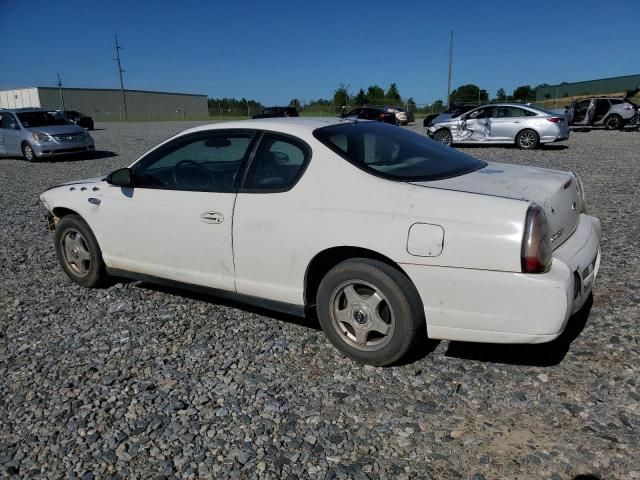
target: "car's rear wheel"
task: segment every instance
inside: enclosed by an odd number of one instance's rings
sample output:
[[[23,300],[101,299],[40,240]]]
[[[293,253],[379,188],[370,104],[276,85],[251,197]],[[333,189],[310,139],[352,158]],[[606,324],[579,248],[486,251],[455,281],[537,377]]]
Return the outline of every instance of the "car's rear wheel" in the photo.
[[[323,330],[333,345],[339,350],[351,358],[361,363],[380,366],[393,364],[399,360],[412,348],[425,326],[424,312],[420,298],[411,281],[401,272],[387,264],[376,260],[362,258],[345,261],[337,265],[326,274],[319,286],[317,296],[317,313]]]
[[[516,145],[521,149],[526,150],[530,150],[534,149],[538,146],[539,142],[539,137],[537,133],[533,130],[529,129],[525,129],[518,133],[516,137]]]
[[[604,125],[605,129],[610,130],[618,130],[622,128],[623,126],[623,121],[621,117],[618,115],[615,114],[608,116],[604,123]]]
[[[437,131],[436,131],[433,136],[434,140],[445,145],[451,146],[453,142],[452,134],[451,134],[450,130],[446,129],[442,129]]]
[[[36,160],[37,158],[32,146],[27,142],[24,142],[22,146],[22,151],[24,159],[28,161],[28,162],[32,162]]]
[[[83,287],[95,287],[100,285],[107,277],[100,248],[91,230],[81,217],[77,215],[67,215],[60,220],[56,227],[54,238],[56,254],[63,269],[70,279]]]

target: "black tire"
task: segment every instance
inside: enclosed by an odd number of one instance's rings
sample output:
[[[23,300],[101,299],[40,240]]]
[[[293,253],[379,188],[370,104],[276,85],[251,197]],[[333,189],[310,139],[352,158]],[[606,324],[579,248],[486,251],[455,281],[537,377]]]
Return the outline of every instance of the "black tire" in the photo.
[[[525,129],[518,133],[516,137],[515,142],[517,147],[523,150],[532,150],[538,147],[539,143],[539,138],[538,133],[531,129]]]
[[[621,130],[624,126],[623,118],[616,114],[612,114],[606,118],[603,124],[606,130]]]
[[[107,275],[100,248],[97,241],[90,228],[80,216],[71,214],[64,217],[60,220],[56,227],[54,236],[56,255],[63,269],[72,281],[82,286],[90,288],[100,286],[106,280]],[[80,252],[74,252],[70,246],[65,247],[66,242],[78,242]],[[83,261],[82,257],[88,253],[87,259]]]
[[[378,366],[385,366],[395,363],[411,350],[418,339],[423,338],[426,325],[422,302],[413,284],[402,272],[383,262],[366,258],[356,258],[342,262],[330,270],[321,281],[317,292],[316,305],[318,317],[323,330],[332,344],[345,355],[360,363]],[[352,284],[357,292],[357,302],[350,303],[345,292]],[[380,320],[386,321],[388,328],[388,334],[384,334],[373,325]],[[365,341],[358,345],[355,324],[362,331],[368,330],[361,339]],[[372,310],[369,303],[375,296],[380,300]],[[345,313],[339,314],[335,307],[342,303],[345,307],[338,311]],[[349,318],[348,322],[340,322],[337,318]],[[377,294],[368,296],[367,288]],[[378,320],[374,321],[374,315]]]
[[[29,162],[33,162],[37,160],[37,157],[32,147],[28,142],[24,142],[22,145],[22,150],[23,158]]]
[[[441,143],[448,146],[452,146],[453,142],[451,131],[445,128],[444,128],[437,131],[433,134],[433,138],[436,142]]]

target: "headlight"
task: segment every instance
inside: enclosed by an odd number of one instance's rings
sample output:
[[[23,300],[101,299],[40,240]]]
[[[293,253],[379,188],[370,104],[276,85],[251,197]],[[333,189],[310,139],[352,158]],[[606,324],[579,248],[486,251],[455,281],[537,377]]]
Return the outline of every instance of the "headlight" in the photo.
[[[33,133],[32,135],[35,141],[41,143],[45,143],[54,141],[53,137],[47,134],[43,133]]]

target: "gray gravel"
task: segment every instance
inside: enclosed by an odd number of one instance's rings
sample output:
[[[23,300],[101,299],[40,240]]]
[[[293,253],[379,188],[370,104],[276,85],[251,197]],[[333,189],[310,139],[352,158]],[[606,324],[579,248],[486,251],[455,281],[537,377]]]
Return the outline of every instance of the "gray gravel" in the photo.
[[[100,159],[29,163],[15,159],[0,159],[0,476],[19,478],[255,478],[382,479],[423,478],[536,478],[569,479],[583,473],[603,478],[640,478],[640,339],[638,329],[640,294],[639,230],[640,132],[575,132],[568,143],[528,153],[511,148],[467,148],[463,150],[483,159],[575,170],[583,177],[590,211],[601,218],[603,262],[591,311],[575,316],[566,334],[554,343],[538,346],[497,346],[425,341],[423,347],[403,365],[384,369],[364,367],[342,357],[328,344],[314,319],[301,320],[197,295],[135,283],[120,283],[101,290],[86,290],[71,283],[56,262],[52,241],[35,200],[43,189],[59,182],[98,175],[127,164],[162,139],[193,124],[183,123],[143,123],[135,124],[100,124],[93,134],[102,152]]]

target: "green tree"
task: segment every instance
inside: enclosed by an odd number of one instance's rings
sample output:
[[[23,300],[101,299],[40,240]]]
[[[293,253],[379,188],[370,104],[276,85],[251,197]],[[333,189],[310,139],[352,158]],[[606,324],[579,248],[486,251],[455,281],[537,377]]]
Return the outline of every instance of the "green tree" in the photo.
[[[299,109],[301,107],[301,103],[296,97],[289,102],[289,106]]]
[[[516,88],[513,92],[512,96],[514,100],[526,102],[528,101],[535,100],[535,92],[530,85],[524,85]]]
[[[367,104],[368,102],[368,98],[363,89],[361,88],[360,88],[357,94],[354,98],[354,103],[358,106],[362,106]]]
[[[349,100],[348,86],[347,86],[342,83],[340,83],[337,89],[334,91],[333,100],[334,105],[338,108],[344,107],[348,106]]]
[[[500,88],[496,93],[496,100],[500,102],[503,102],[507,100],[507,96],[505,91],[504,88]]]
[[[372,85],[368,87],[367,94],[368,99],[370,104],[375,105],[382,105],[386,103],[385,93],[383,89],[377,85]]]
[[[482,88],[482,90],[477,86],[473,84],[467,84],[459,87],[451,92],[451,103],[472,102],[476,103],[479,101],[488,101],[488,92]]]
[[[417,110],[417,106],[412,96],[407,99],[407,110],[410,112],[416,112]]]
[[[391,84],[385,95],[386,99],[389,103],[396,104],[402,103],[401,102],[401,97],[397,88],[397,87],[396,83],[391,83]]]

